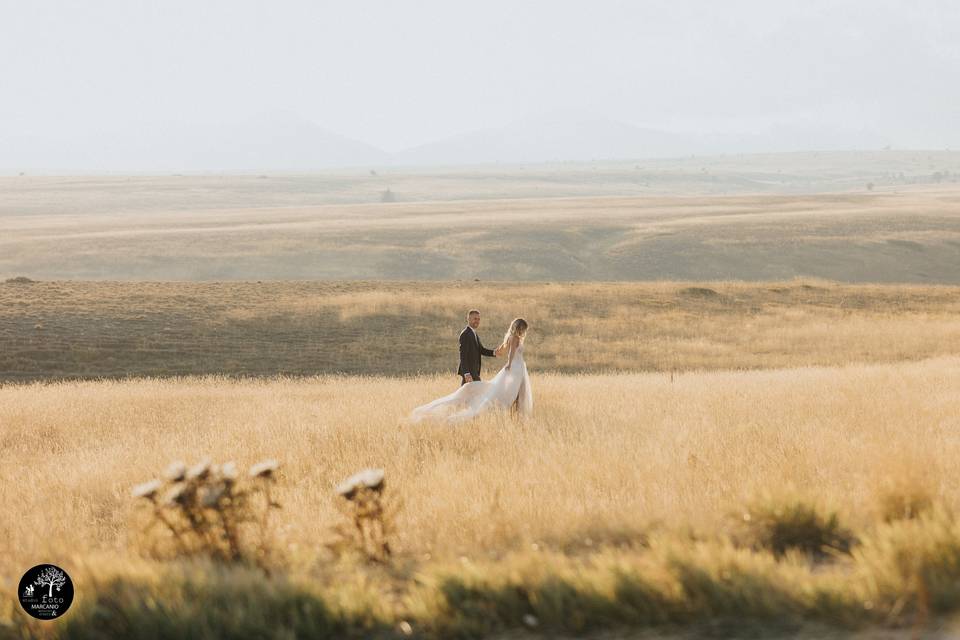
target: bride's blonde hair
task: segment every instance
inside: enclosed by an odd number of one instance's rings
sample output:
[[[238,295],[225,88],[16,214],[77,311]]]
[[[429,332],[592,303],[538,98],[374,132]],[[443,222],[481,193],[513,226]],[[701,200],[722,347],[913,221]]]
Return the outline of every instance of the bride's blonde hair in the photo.
[[[523,318],[517,318],[512,321],[505,335],[501,346],[508,346],[512,337],[517,336],[522,343],[527,332],[528,324]]]

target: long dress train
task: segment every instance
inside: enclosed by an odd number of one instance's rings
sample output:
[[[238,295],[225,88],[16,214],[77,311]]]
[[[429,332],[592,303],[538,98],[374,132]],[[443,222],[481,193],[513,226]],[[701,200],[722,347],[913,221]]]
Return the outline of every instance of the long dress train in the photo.
[[[414,409],[408,421],[413,424],[427,420],[434,420],[449,424],[457,424],[471,419],[485,412],[499,409],[510,409],[514,407],[522,418],[532,415],[533,397],[526,365],[523,358],[523,343],[514,354],[510,370],[504,366],[490,381],[477,381],[464,384],[456,391]]]

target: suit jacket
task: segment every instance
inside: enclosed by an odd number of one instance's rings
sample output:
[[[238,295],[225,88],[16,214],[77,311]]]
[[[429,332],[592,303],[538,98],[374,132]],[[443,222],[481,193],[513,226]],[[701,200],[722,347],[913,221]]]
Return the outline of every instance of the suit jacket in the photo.
[[[459,376],[463,376],[467,373],[471,374],[473,380],[479,380],[481,369],[481,356],[495,357],[493,350],[485,348],[480,341],[479,337],[469,325],[464,328],[459,337],[459,347],[460,361],[458,371]]]

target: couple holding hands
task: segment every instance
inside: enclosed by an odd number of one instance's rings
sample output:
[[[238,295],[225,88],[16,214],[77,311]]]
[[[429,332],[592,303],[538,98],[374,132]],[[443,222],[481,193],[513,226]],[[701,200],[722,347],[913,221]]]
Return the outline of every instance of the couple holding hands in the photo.
[[[523,354],[528,325],[524,318],[517,318],[512,321],[500,345],[494,350],[484,347],[477,332],[481,318],[479,310],[473,309],[467,313],[467,325],[459,335],[459,363],[458,374],[461,378],[461,386],[457,391],[414,409],[410,417],[410,422],[415,423],[427,420],[434,420],[448,424],[461,423],[485,412],[497,409],[508,409],[525,418],[532,413],[533,401],[531,387]],[[507,362],[491,381],[480,381],[481,357],[499,357],[506,353]]]

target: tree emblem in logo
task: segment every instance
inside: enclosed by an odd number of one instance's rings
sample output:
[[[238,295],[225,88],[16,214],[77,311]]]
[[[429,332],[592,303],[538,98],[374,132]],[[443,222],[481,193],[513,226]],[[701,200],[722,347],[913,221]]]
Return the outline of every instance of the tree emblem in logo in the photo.
[[[52,598],[54,587],[59,592],[66,583],[66,574],[55,566],[50,565],[43,570],[33,583],[40,587],[49,586],[49,590],[48,597]]]
[[[43,620],[48,620],[61,616],[71,605],[74,595],[73,583],[68,574],[62,568],[49,564],[34,566],[24,574],[19,585],[20,602],[23,609],[32,617]]]

